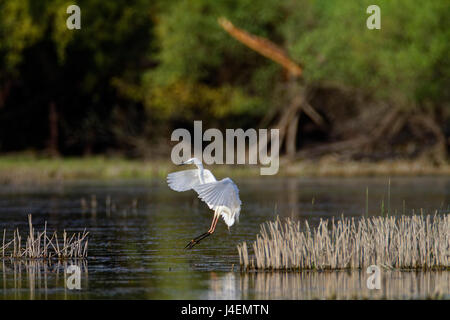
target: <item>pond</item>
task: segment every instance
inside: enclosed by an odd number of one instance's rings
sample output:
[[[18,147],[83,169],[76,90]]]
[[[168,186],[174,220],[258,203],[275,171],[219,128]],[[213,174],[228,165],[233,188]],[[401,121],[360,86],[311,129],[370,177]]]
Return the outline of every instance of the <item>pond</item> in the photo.
[[[240,197],[243,203],[240,222],[229,230],[221,220],[214,234],[190,250],[183,249],[192,238],[208,230],[213,214],[193,191],[178,193],[169,189],[163,180],[135,180],[99,182],[83,181],[41,186],[0,186],[0,232],[6,228],[6,238],[12,238],[13,230],[17,228],[25,235],[27,231],[27,214],[32,214],[34,227],[42,230],[45,220],[49,230],[76,232],[89,231],[89,258],[84,261],[68,261],[50,264],[33,261],[0,260],[0,299],[252,299],[407,298],[450,297],[450,271],[414,272],[382,271],[382,289],[370,291],[365,284],[368,276],[364,270],[350,272],[252,273],[240,273],[236,245],[243,241],[252,242],[259,231],[260,224],[278,216],[306,220],[313,226],[322,218],[365,215],[367,205],[369,215],[380,215],[382,203],[385,210],[393,214],[448,212],[450,201],[450,177],[390,178],[351,178],[260,178],[254,179],[234,179],[240,190]],[[67,269],[72,264],[78,266],[81,273],[81,290],[71,290],[66,287]]]

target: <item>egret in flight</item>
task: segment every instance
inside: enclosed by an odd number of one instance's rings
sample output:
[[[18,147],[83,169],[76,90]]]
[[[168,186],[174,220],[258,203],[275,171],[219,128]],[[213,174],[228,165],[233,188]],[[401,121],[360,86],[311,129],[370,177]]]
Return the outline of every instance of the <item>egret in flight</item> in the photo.
[[[204,168],[200,160],[196,158],[191,158],[181,164],[193,164],[197,166],[197,169],[186,170],[170,173],[167,178],[168,185],[173,190],[180,192],[192,189],[196,191],[199,198],[207,204],[210,209],[214,210],[214,216],[209,230],[189,242],[185,248],[190,249],[200,242],[200,241],[209,236],[214,232],[217,222],[221,215],[229,229],[237,220],[238,222],[241,206],[241,202],[239,196],[239,191],[235,183],[229,178],[224,178],[218,182],[211,171]]]

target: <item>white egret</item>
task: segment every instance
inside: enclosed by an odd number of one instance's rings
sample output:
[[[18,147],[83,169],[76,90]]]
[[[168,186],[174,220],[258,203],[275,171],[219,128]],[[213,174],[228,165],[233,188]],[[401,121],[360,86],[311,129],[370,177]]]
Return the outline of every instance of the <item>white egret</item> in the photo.
[[[214,210],[214,215],[210,229],[206,232],[190,241],[185,248],[190,249],[202,240],[210,235],[215,231],[216,225],[221,215],[229,229],[237,220],[238,222],[241,206],[241,202],[239,196],[239,191],[235,183],[229,178],[224,178],[218,182],[211,171],[204,168],[200,160],[196,158],[191,158],[181,164],[193,164],[197,166],[197,169],[186,170],[170,173],[167,178],[168,185],[173,190],[180,192],[192,189],[198,193],[198,197],[207,204],[210,209]]]

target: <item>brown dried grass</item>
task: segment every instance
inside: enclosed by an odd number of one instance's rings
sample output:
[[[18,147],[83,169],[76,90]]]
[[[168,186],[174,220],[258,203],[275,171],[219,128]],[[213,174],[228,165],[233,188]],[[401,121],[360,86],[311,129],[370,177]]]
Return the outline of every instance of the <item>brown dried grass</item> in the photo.
[[[9,241],[6,240],[6,229],[4,229],[2,245],[0,248],[0,254],[3,259],[11,258],[12,259],[50,259],[54,258],[61,259],[71,259],[86,258],[88,251],[88,239],[87,237],[89,233],[84,230],[83,233],[74,233],[70,237],[64,229],[62,240],[58,241],[58,236],[56,230],[51,234],[47,233],[47,222],[45,222],[44,231],[39,231],[35,230],[32,223],[32,216],[28,214],[29,233],[24,244],[22,246],[22,237],[17,228],[13,234],[13,239]]]
[[[262,224],[260,233],[252,245],[254,256],[249,255],[246,241],[237,246],[239,255],[241,268],[248,270],[305,270],[316,269],[320,270],[359,269],[372,265],[376,265],[391,269],[448,269],[450,253],[450,218],[449,214],[441,215],[424,215],[403,216],[347,218],[342,216],[340,219],[322,220],[316,228],[311,228],[307,222],[302,226],[297,222],[287,219],[283,223],[278,217],[275,221]]]

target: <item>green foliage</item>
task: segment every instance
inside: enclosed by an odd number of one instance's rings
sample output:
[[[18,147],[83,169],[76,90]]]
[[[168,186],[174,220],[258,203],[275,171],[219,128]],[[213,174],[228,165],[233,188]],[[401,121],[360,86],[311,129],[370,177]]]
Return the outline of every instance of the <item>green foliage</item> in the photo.
[[[174,115],[179,119],[191,119],[199,117],[202,114],[212,116],[219,119],[227,115],[237,115],[246,114],[250,115],[259,111],[262,101],[256,97],[252,97],[244,94],[241,89],[225,85],[218,88],[212,88],[204,84],[179,81],[163,87],[156,87],[150,92],[153,94],[146,97],[150,100],[145,102],[156,112],[157,117],[161,120],[169,118]]]
[[[444,98],[450,72],[448,60],[450,28],[447,17],[449,6],[448,1],[441,0],[418,3],[407,0],[392,1],[384,0],[376,1],[381,10],[381,30],[370,30],[366,28],[366,20],[369,15],[364,10],[374,1],[292,1],[290,9],[292,15],[281,28],[285,31],[289,51],[295,59],[303,62],[305,66],[305,78],[307,82],[314,84],[318,82],[333,82],[368,91],[381,98],[390,100],[404,107],[414,108],[426,101],[441,102]]]
[[[115,132],[129,131],[134,135],[142,134],[149,127],[173,126],[194,119],[212,119],[210,125],[225,124],[229,126],[256,126],[269,110],[284,102],[280,88],[285,83],[282,67],[253,51],[227,34],[217,23],[217,17],[225,16],[238,27],[258,36],[265,37],[286,49],[289,56],[304,67],[303,81],[310,87],[335,86],[339,88],[350,88],[411,111],[419,108],[433,110],[448,105],[450,69],[448,57],[450,32],[448,15],[449,0],[436,0],[419,3],[408,0],[349,1],[309,0],[234,0],[228,1],[192,0],[158,1],[137,0],[129,1],[80,0],[75,3],[81,7],[82,29],[75,31],[66,29],[66,7],[73,3],[67,0],[2,0],[0,4],[0,108],[6,104],[0,115],[0,148],[43,147],[48,137],[48,104],[55,101],[58,109],[62,145],[76,153],[87,144],[94,143],[111,146],[117,143]],[[366,25],[366,7],[376,3],[381,9],[381,30],[367,30]],[[13,128],[12,124],[21,120],[27,128],[31,138],[22,130]],[[20,137],[9,145],[7,137],[12,135]]]
[[[200,110],[208,110],[216,117],[226,116],[239,110],[244,114],[262,114],[274,105],[273,100],[277,100],[274,83],[280,82],[280,67],[265,59],[232,38],[217,25],[217,17],[225,15],[237,26],[254,34],[268,38],[286,47],[293,58],[304,66],[304,78],[307,84],[318,86],[331,84],[340,87],[348,87],[371,93],[375,98],[387,100],[401,107],[412,109],[426,105],[438,105],[445,99],[449,67],[447,56],[449,51],[449,29],[446,17],[449,2],[440,0],[419,4],[406,0],[394,1],[382,0],[377,2],[381,9],[382,30],[369,30],[366,26],[366,8],[373,2],[367,1],[345,1],[309,0],[281,2],[277,1],[185,1],[181,0],[166,6],[159,18],[156,30],[159,47],[157,56],[158,66],[145,74],[146,105],[167,119],[172,115],[189,118]],[[185,95],[180,98],[178,90],[170,90],[173,86],[185,88]],[[239,100],[230,98],[234,90],[238,91]],[[259,108],[253,109],[255,102],[261,103]],[[182,98],[189,94],[189,102]]]
[[[22,59],[22,53],[25,48],[35,42],[38,37],[42,34],[42,30],[34,22],[30,14],[30,6],[28,1],[2,1],[0,4],[0,56],[2,60],[2,68],[10,72],[14,70],[14,69]]]
[[[60,142],[64,151],[68,149],[77,152],[89,150],[97,145],[110,146],[115,144],[113,113],[115,108],[138,109],[140,104],[125,97],[130,88],[138,84],[143,63],[152,51],[152,31],[155,3],[142,0],[126,1],[81,0],[76,3],[81,9],[81,30],[69,30],[66,26],[66,21],[69,16],[65,9],[74,2],[63,0],[48,0],[42,1],[24,0],[20,1],[4,0],[0,6],[0,88],[10,86],[10,97],[0,115],[0,144],[7,149],[19,149],[29,146],[44,147],[48,137],[48,109],[50,104],[55,103],[59,116],[59,128]],[[26,133],[14,124],[18,122],[27,127]],[[8,139],[12,134],[23,138],[16,141]],[[124,101],[119,105],[118,101]]]
[[[270,30],[281,18],[277,1],[256,2],[252,1],[215,1],[202,0],[198,1],[178,1],[166,6],[159,17],[156,33],[158,38],[159,50],[157,56],[158,66],[145,74],[144,83],[147,89],[146,105],[158,115],[165,118],[184,116],[189,119],[194,114],[214,117],[218,119],[235,115],[261,116],[269,107],[270,87],[276,79],[279,68],[273,68],[273,64],[247,48],[232,38],[218,25],[217,20],[220,16],[228,16],[240,26],[251,32],[271,38],[280,37]]]

